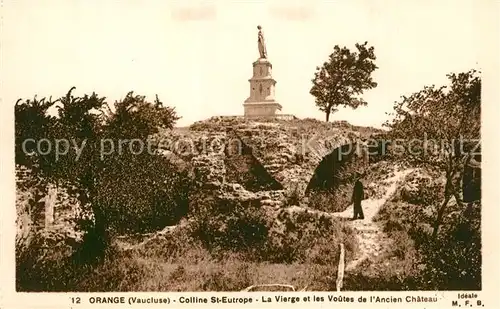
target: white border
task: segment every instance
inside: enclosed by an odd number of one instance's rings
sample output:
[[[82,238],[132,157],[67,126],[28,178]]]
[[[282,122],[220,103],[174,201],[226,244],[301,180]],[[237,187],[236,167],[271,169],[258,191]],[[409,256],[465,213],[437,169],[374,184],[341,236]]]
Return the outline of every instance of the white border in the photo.
[[[173,299],[182,296],[247,296],[259,299],[264,296],[270,295],[297,296],[301,298],[307,295],[312,296],[342,295],[356,298],[375,296],[385,297],[412,296],[437,296],[440,300],[436,303],[395,303],[385,304],[365,303],[370,307],[385,308],[389,307],[404,308],[441,308],[451,307],[451,302],[457,299],[458,292],[366,292],[318,293],[314,292],[282,293],[111,293],[90,294],[86,293],[15,293],[15,256],[14,252],[15,226],[15,213],[14,151],[13,102],[2,102],[0,115],[2,127],[1,142],[1,195],[3,203],[0,218],[0,266],[2,281],[0,288],[0,308],[97,308],[122,307],[118,305],[85,305],[90,296],[110,296],[169,297]],[[499,251],[498,244],[500,195],[497,186],[499,171],[497,148],[497,139],[500,98],[497,91],[500,86],[499,73],[500,69],[499,62],[499,1],[489,1],[484,0],[475,2],[481,10],[474,11],[479,30],[476,34],[480,43],[480,65],[483,76],[483,126],[482,150],[483,154],[483,206],[482,210],[483,254],[483,291],[476,292],[486,308],[500,308],[499,279]],[[340,306],[346,308],[358,307],[360,303],[324,303],[310,302],[307,307],[327,307]],[[232,307],[256,308],[286,306],[275,302],[267,304],[258,302],[248,305],[226,305]],[[81,297],[82,305],[71,304],[71,297]],[[9,77],[0,74],[0,97],[4,92],[2,80]],[[171,304],[167,307],[197,307],[201,304],[177,306]],[[301,308],[306,307],[304,301],[293,305]],[[150,308],[154,305],[138,306],[127,306],[137,308]],[[1,57],[0,70],[7,59]],[[213,308],[221,304],[207,304],[206,307]],[[0,18],[4,10],[2,4]],[[0,43],[4,43],[2,34]],[[16,25],[6,25],[12,27]]]

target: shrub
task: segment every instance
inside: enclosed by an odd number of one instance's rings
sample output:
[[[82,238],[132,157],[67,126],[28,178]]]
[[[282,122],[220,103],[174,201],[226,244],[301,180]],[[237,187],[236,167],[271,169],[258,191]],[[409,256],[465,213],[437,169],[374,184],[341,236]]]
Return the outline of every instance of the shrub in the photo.
[[[102,257],[104,253],[99,249],[105,249],[109,229],[114,229],[119,232],[141,232],[155,229],[177,221],[187,213],[187,194],[190,182],[186,174],[179,172],[166,159],[141,149],[140,154],[134,153],[129,144],[125,145],[126,150],[123,154],[121,142],[139,138],[145,140],[149,135],[157,133],[159,128],[172,128],[179,118],[174,109],[163,105],[158,98],[153,102],[147,102],[144,96],[138,96],[130,92],[121,102],[116,102],[113,112],[105,102],[106,99],[95,94],[76,97],[72,95],[74,86],[67,94],[56,101],[34,100],[27,100],[15,106],[16,156],[17,163],[27,165],[39,176],[52,183],[65,183],[75,188],[74,196],[78,196],[81,207],[93,209],[95,226],[85,225],[95,237],[89,237],[95,245],[100,241],[99,247],[86,250],[86,255],[97,255]],[[60,158],[54,151],[47,155],[37,154],[26,156],[19,152],[19,144],[28,138],[61,139],[81,143],[85,146],[79,155],[71,146],[67,153]],[[114,147],[111,155],[102,158],[100,150],[104,139],[111,140],[120,145],[119,150]],[[57,102],[59,102],[57,117],[49,116],[46,111]]]
[[[149,232],[160,229],[166,226],[175,224],[188,213],[188,194],[191,187],[191,181],[186,172],[180,171],[166,159],[159,156],[145,153],[136,155],[123,155],[110,162],[105,171],[101,174],[97,188],[97,194],[93,198],[94,204],[102,210],[108,221],[110,227],[119,233],[134,232]]]
[[[202,242],[205,247],[215,256],[220,256],[229,251],[241,253],[250,259],[258,262],[287,263],[297,262],[324,265],[334,265],[338,261],[339,249],[339,244],[344,243],[349,258],[355,250],[356,243],[353,231],[338,219],[321,216],[306,212],[289,213],[286,209],[278,213],[266,213],[259,207],[246,207],[238,201],[229,201],[216,198],[206,193],[197,196],[192,202],[192,221],[190,225],[191,235]]]
[[[381,223],[385,232],[389,233],[389,237],[394,240],[391,256],[395,258],[397,262],[390,261],[394,268],[399,268],[404,270],[399,273],[401,284],[401,288],[390,285],[394,289],[405,289],[409,287],[425,290],[479,290],[481,286],[481,260],[480,203],[470,206],[466,209],[460,209],[459,204],[450,202],[437,239],[431,239],[432,226],[435,216],[432,205],[427,206],[422,204],[431,204],[427,199],[411,199],[420,205],[411,204],[397,200],[385,203],[376,219]],[[373,278],[373,282],[380,279],[379,283],[388,286],[394,276],[388,269],[386,274]],[[430,187],[422,186],[420,192],[426,192]],[[419,264],[418,268],[410,267]],[[433,196],[430,191],[428,196]]]
[[[135,285],[145,274],[144,270],[139,264],[137,260],[124,251],[118,251],[111,246],[106,249],[104,257],[100,263],[89,264],[81,263],[78,257],[70,254],[59,245],[58,248],[48,247],[42,243],[48,240],[42,237],[37,237],[37,241],[31,244],[30,248],[16,258],[16,289],[20,292],[69,292],[73,291],[84,292],[94,292],[127,291],[134,290]]]
[[[32,240],[27,247],[20,248],[16,248],[16,289],[19,291],[34,291],[59,290],[64,289],[65,283],[69,283],[71,277],[69,258],[72,253],[72,244],[64,242],[66,239],[59,239],[58,235],[47,235],[40,231],[34,233]]]
[[[481,218],[480,211],[480,205],[476,205],[469,217],[459,216],[454,220],[444,226],[435,241],[431,241],[430,237],[426,237],[428,241],[421,241],[418,249],[425,258],[426,264],[423,274],[425,280],[432,288],[439,289],[464,290],[481,290],[481,275],[482,263],[481,240],[480,222]]]
[[[193,211],[191,214],[191,235],[195,238],[200,240],[206,248],[215,253],[219,250],[246,251],[253,247],[261,245],[266,239],[268,230],[266,217],[264,212],[259,208],[247,208],[240,202],[236,200],[226,200],[215,197],[209,194],[199,194],[191,203]]]
[[[329,212],[339,212],[343,211],[350,205],[351,197],[351,191],[349,190],[350,186],[343,186],[334,191],[329,191],[325,190],[313,192],[309,193],[308,203],[311,208],[322,211]]]
[[[294,262],[324,265],[336,265],[339,257],[339,247],[340,243],[344,243],[347,254],[346,259],[352,257],[353,253],[356,249],[356,241],[354,236],[354,232],[338,219],[321,216],[308,212],[304,212],[290,213],[286,211],[282,211],[275,220],[270,228],[267,241],[260,252],[260,259],[276,263],[290,263]]]

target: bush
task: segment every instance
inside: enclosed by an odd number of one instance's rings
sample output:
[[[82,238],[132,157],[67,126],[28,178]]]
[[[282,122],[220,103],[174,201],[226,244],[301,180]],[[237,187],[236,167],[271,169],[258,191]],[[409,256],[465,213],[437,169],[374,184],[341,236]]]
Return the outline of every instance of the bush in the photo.
[[[189,209],[188,196],[191,185],[191,181],[186,172],[180,171],[166,159],[159,156],[145,153],[137,155],[122,155],[109,163],[99,180],[97,188],[97,194],[92,199],[95,207],[101,208],[108,221],[109,227],[120,233],[138,233],[149,232],[160,229],[166,226],[178,223],[181,218],[187,215]]]
[[[16,247],[16,289],[19,291],[34,291],[57,290],[64,289],[65,283],[71,280],[71,272],[68,266],[70,263],[69,259],[73,250],[72,244],[68,242],[71,239],[60,239],[57,234],[52,235],[48,235],[42,231],[34,232],[31,242],[23,248]]]
[[[267,241],[262,249],[259,253],[259,259],[266,260],[275,263],[292,263],[294,262],[336,266],[339,258],[340,243],[344,243],[346,251],[346,260],[352,257],[353,253],[356,249],[356,240],[353,231],[342,222],[335,218],[330,218],[307,212],[290,213],[284,210],[278,216],[270,228]]]
[[[469,217],[459,216],[454,220],[443,226],[436,240],[433,242],[427,234],[427,241],[421,240],[418,248],[424,257],[426,263],[426,267],[423,274],[425,281],[429,283],[430,287],[435,289],[462,290],[481,290],[481,284],[482,254],[481,248],[480,213],[480,205],[476,205]]]
[[[258,247],[264,243],[266,239],[268,231],[267,222],[265,214],[260,208],[247,208],[238,201],[234,200],[226,200],[215,197],[209,194],[199,194],[191,202],[193,212],[191,214],[191,235],[195,238],[200,240],[207,249],[214,253],[220,250],[243,251],[247,251],[254,247]]]
[[[158,133],[158,128],[171,129],[179,118],[174,109],[163,105],[158,98],[153,102],[147,102],[144,97],[130,93],[111,110],[103,98],[94,93],[90,96],[76,97],[72,95],[73,88],[57,101],[30,100],[15,105],[16,163],[29,167],[38,177],[49,183],[67,184],[74,192],[67,192],[78,199],[84,213],[93,211],[93,220],[82,220],[80,228],[85,231],[83,244],[76,246],[65,244],[71,239],[59,239],[51,240],[41,235],[35,235],[31,245],[25,250],[17,250],[17,290],[47,291],[86,290],[101,289],[105,290],[128,289],[132,280],[139,278],[143,275],[142,270],[132,258],[118,254],[109,247],[109,232],[149,232],[177,222],[188,213],[188,197],[191,181],[186,172],[180,171],[165,158],[150,152],[151,149],[131,149],[127,143],[123,152],[122,142],[140,139],[145,142],[149,135]],[[58,159],[53,151],[47,155],[36,154],[28,156],[21,152],[19,147],[26,138],[62,139],[79,143],[85,142],[82,153],[77,155],[71,146],[67,154]],[[101,157],[102,140],[118,142],[108,156]],[[46,111],[56,103],[60,102],[57,117],[49,116]],[[123,268],[123,263],[130,264]]]
[[[74,291],[87,292],[129,291],[134,289],[134,283],[139,281],[145,274],[138,261],[126,253],[109,246],[101,262],[92,264],[81,263],[77,255],[71,255],[71,251],[61,245],[48,247],[46,243],[47,239],[42,237],[36,237],[37,241],[32,243],[31,247],[16,258],[16,290],[20,292],[69,292]]]
[[[329,212],[341,212],[345,210],[350,204],[351,198],[351,191],[349,190],[350,186],[343,186],[334,191],[314,191],[309,193],[308,203],[311,208],[322,211]]]
[[[431,234],[435,215],[431,202],[427,199],[411,199],[419,205],[411,204],[397,200],[386,203],[378,214],[376,219],[382,224],[384,230],[395,242],[390,255],[397,260],[391,262],[392,267],[406,270],[399,273],[402,288],[396,288],[388,283],[394,275],[389,269],[380,279],[379,283],[398,290],[410,287],[423,290],[481,290],[481,261],[480,202],[465,209],[461,209],[457,203],[451,202],[448,206],[437,239],[432,239]],[[420,192],[427,192],[430,187],[422,186]],[[359,273],[356,281],[361,277]],[[430,191],[428,196],[433,196]],[[382,280],[384,276],[386,281]],[[393,265],[401,265],[397,267]]]
[[[191,235],[202,242],[206,248],[210,250],[213,255],[220,256],[226,251],[242,253],[249,259],[260,262],[285,263],[307,263],[323,265],[336,265],[339,253],[339,244],[344,242],[349,258],[355,250],[356,243],[353,231],[338,219],[325,217],[306,212],[289,213],[285,209],[278,213],[272,212],[267,214],[261,207],[246,207],[238,201],[221,200],[206,193],[200,195],[193,199],[191,209],[193,210],[191,228]]]

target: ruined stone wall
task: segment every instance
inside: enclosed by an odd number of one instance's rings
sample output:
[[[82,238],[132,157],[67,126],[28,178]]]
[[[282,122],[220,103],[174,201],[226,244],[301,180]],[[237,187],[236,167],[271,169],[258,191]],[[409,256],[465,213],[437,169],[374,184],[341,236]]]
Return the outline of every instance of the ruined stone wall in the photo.
[[[296,191],[304,194],[308,185],[314,177],[320,163],[340,146],[355,143],[361,140],[363,134],[351,129],[351,125],[344,123],[327,123],[315,120],[246,119],[242,117],[214,117],[204,121],[200,121],[187,128],[162,131],[151,138],[157,142],[163,153],[188,164],[193,176],[200,185],[218,190],[223,197],[237,196],[243,199],[260,199],[261,192],[270,191],[277,191],[276,196],[282,196],[284,192]],[[350,162],[361,163],[361,167],[368,163],[366,153],[362,151],[363,147],[357,147],[352,154]],[[278,205],[283,201],[276,197],[275,201],[269,201],[269,204]],[[329,171],[332,177],[336,173]]]
[[[54,184],[48,183],[32,174],[30,170],[22,166],[16,166],[16,210],[17,214],[16,223],[17,228],[16,239],[17,248],[27,248],[35,235],[44,235],[48,237],[66,239],[70,238],[76,241],[80,241],[83,235],[79,230],[77,224],[77,220],[83,215],[82,210],[77,199],[69,194],[67,188],[54,186]]]
[[[347,124],[340,125],[313,120],[301,120],[295,119],[287,121],[281,120],[251,120],[234,117],[215,117],[203,122],[196,123],[190,128],[194,132],[214,132],[224,130],[229,130],[251,149],[253,156],[259,161],[269,174],[287,190],[293,190],[298,187],[298,190],[304,192],[316,169],[322,160],[340,146],[360,140],[361,136],[359,132],[351,130]],[[366,153],[357,152],[356,157],[367,163]]]
[[[335,190],[339,187],[353,182],[355,173],[364,173],[369,163],[368,148],[362,143],[352,143],[343,145],[334,149],[331,153],[324,157],[315,170],[314,173],[309,182],[306,190],[306,194],[312,191],[328,191]]]

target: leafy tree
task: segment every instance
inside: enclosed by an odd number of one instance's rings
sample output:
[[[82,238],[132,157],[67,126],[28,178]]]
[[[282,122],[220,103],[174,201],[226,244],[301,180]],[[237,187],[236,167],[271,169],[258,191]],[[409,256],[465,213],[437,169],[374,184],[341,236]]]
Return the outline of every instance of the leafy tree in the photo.
[[[30,100],[16,104],[16,162],[30,166],[48,182],[66,184],[78,198],[84,208],[90,207],[94,217],[94,224],[85,224],[87,232],[83,251],[86,258],[102,255],[107,243],[110,228],[120,232],[129,231],[134,228],[139,231],[157,228],[168,224],[185,214],[187,210],[187,193],[190,183],[185,173],[181,173],[167,159],[147,150],[136,152],[129,147],[124,147],[122,152],[112,151],[106,156],[101,155],[102,140],[108,139],[117,145],[122,140],[138,139],[145,144],[148,136],[158,132],[159,127],[172,128],[179,118],[173,108],[163,106],[157,97],[154,103],[147,102],[144,96],[134,96],[131,92],[120,102],[115,102],[115,111],[111,111],[104,98],[94,94],[77,97],[72,94],[74,86],[66,95],[56,101]],[[42,139],[49,139],[54,147],[58,140],[61,149],[68,150],[63,154],[57,155],[54,149],[46,154],[26,155],[19,146],[25,138]],[[47,110],[58,101],[57,116],[47,116]]]
[[[425,87],[420,91],[407,97],[403,96],[401,101],[394,104],[394,119],[389,121],[384,124],[391,129],[390,135],[394,142],[398,139],[413,142],[402,145],[394,145],[394,150],[399,147],[407,160],[437,168],[443,171],[446,177],[446,181],[443,199],[438,211],[433,230],[433,238],[436,238],[448,202],[453,197],[461,205],[460,193],[464,159],[472,152],[477,151],[476,147],[480,137],[481,89],[481,81],[477,71],[473,70],[467,72],[447,75],[450,81],[450,86],[437,87],[434,85]]]
[[[376,87],[377,83],[373,81],[371,74],[378,68],[375,64],[376,57],[374,53],[374,47],[368,47],[366,42],[363,44],[356,44],[357,51],[352,52],[346,47],[340,48],[337,44],[334,48],[334,52],[329,57],[328,61],[323,64],[321,68],[317,66],[310,92],[316,99],[315,101],[320,110],[326,114],[326,121],[329,121],[330,114],[338,111],[337,106],[348,106],[354,109],[368,104],[360,97],[365,90],[371,89]]]
[[[150,103],[145,100],[145,96],[135,95],[130,91],[125,98],[119,102],[115,102],[115,111],[111,112],[109,106],[106,112],[107,118],[107,135],[116,138],[126,137],[133,138],[146,138],[151,134],[157,133],[159,128],[172,129],[176,121],[180,119],[173,108],[166,106],[159,100],[158,96],[156,96],[154,103]]]
[[[52,126],[54,126],[55,118],[47,114],[48,109],[58,101],[52,101],[52,99],[47,100],[43,97],[40,101],[35,96],[33,100],[28,99],[24,103],[20,98],[15,105],[15,158],[16,164],[30,165],[30,157],[35,154],[36,146],[36,142],[43,138],[48,136]]]

